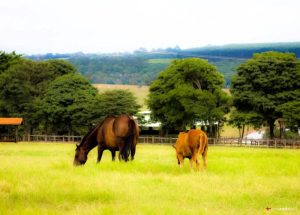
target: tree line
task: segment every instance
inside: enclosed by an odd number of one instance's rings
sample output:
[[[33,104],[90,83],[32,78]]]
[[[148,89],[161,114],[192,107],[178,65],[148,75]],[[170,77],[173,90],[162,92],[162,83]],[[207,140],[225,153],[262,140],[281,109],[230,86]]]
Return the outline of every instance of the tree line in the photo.
[[[154,118],[162,122],[162,128],[166,133],[172,128],[179,130],[183,130],[187,127],[193,127],[196,122],[200,122],[202,126],[208,133],[212,137],[217,136],[222,126],[227,120],[226,114],[231,113],[229,117],[229,123],[237,127],[242,130],[241,137],[243,137],[245,126],[250,125],[258,128],[264,126],[269,127],[269,137],[275,138],[275,122],[278,122],[280,126],[279,137],[282,137],[284,130],[288,129],[293,132],[298,137],[297,133],[300,126],[300,62],[293,53],[266,52],[256,54],[250,59],[238,66],[237,73],[233,76],[230,89],[231,96],[221,91],[224,84],[224,78],[217,70],[217,69],[206,60],[195,58],[191,58],[175,60],[166,68],[150,86],[150,93],[148,101],[148,105],[152,111]]]
[[[178,132],[194,126],[198,123],[212,137],[218,136],[223,125],[227,121],[243,131],[248,124],[255,127],[268,126],[271,139],[276,136],[275,122],[280,125],[278,137],[282,137],[286,129],[296,133],[300,125],[300,64],[294,53],[267,52],[254,54],[252,58],[237,66],[237,73],[232,77],[230,89],[231,96],[222,90],[225,81],[223,76],[214,65],[203,59],[195,58],[175,59],[166,67],[150,85],[150,93],[146,103],[152,112],[152,117],[162,123],[162,134],[174,131]],[[132,115],[137,113],[139,109],[135,97],[129,91],[115,90],[99,94],[86,78],[79,74],[75,67],[65,60],[53,60],[35,61],[27,59],[15,53],[0,52],[0,113],[2,117],[22,117],[26,120],[23,129],[26,133],[65,134],[83,134],[107,115],[128,114]]]
[[[85,78],[79,74],[75,67],[69,62],[62,60],[56,60],[34,61],[27,59],[19,55],[14,52],[10,53],[0,52],[0,117],[20,117],[24,118],[24,125],[19,133],[37,134],[59,134],[80,135],[84,134],[92,127],[108,115],[115,115],[124,114],[133,115],[138,111],[139,107],[134,96],[131,92],[127,91],[114,90],[99,94],[97,89]]]

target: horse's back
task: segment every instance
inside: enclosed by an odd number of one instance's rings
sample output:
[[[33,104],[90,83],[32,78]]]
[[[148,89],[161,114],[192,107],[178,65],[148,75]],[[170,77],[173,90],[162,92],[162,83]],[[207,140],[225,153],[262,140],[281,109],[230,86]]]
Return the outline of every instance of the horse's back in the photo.
[[[191,147],[194,147],[198,149],[200,154],[201,154],[205,151],[203,150],[207,150],[208,144],[208,138],[205,132],[199,129],[191,129],[188,133],[189,143]]]
[[[131,119],[127,116],[126,115],[122,115],[116,118],[115,119],[113,123],[113,129],[115,136],[120,137],[124,137],[128,136],[131,130],[132,129],[133,129],[130,123],[131,123]]]
[[[106,144],[110,145],[114,145],[118,142],[118,138],[119,139],[125,138],[131,135],[137,136],[138,138],[138,127],[134,120],[130,117],[126,115],[122,115],[117,117],[112,117],[106,118],[103,122],[98,134],[99,138],[101,135]]]
[[[199,145],[199,141],[201,137],[201,130],[196,129],[192,129],[188,132],[188,136],[189,142],[190,147],[195,147],[198,143]]]

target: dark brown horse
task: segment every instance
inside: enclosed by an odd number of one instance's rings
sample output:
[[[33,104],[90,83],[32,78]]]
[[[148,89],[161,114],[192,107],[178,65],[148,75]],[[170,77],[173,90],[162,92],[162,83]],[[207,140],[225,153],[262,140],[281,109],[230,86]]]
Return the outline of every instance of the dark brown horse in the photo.
[[[81,142],[77,147],[74,159],[74,165],[81,165],[85,164],[89,153],[92,149],[98,145],[98,155],[97,162],[100,162],[103,152],[103,151],[107,149],[111,151],[112,156],[112,160],[115,160],[115,155],[116,151],[119,151],[119,160],[123,160],[127,162],[129,159],[130,154],[132,161],[134,158],[139,132],[137,124],[133,118],[125,115],[122,115],[117,117],[108,117],[95,127],[86,134]]]

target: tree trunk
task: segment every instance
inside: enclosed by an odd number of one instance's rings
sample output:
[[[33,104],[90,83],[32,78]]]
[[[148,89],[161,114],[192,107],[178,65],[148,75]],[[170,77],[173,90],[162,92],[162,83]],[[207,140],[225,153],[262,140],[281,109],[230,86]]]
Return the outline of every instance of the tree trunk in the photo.
[[[279,138],[282,139],[284,129],[283,125],[283,121],[284,120],[280,119],[278,121],[280,129],[280,133]]]
[[[214,123],[213,125],[213,134],[212,134],[215,139],[217,136],[217,127]]]
[[[221,126],[219,126],[220,124],[219,122],[217,125],[217,138],[220,138],[221,134]]]
[[[200,80],[198,79],[193,79],[193,82],[199,90],[203,90],[201,88]]]
[[[243,140],[244,136],[245,128],[245,124],[243,124],[242,127],[242,132],[241,137]]]
[[[273,139],[275,135],[274,134],[274,126],[275,120],[273,119],[269,119],[268,121],[270,133],[270,139]]]
[[[208,130],[207,131],[208,137],[212,137],[212,126],[210,122],[207,128]]]

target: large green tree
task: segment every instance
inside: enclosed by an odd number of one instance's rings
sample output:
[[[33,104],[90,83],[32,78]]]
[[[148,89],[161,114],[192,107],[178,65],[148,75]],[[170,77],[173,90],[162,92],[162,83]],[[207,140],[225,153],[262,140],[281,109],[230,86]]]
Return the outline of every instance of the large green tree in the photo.
[[[84,134],[88,129],[102,120],[107,116],[125,114],[132,115],[136,113],[140,107],[137,103],[135,98],[131,92],[124,90],[115,90],[107,91],[99,95],[97,89],[90,84],[87,80],[78,74],[70,74],[59,77],[51,83],[42,101],[41,109],[44,114],[44,130],[47,130],[47,133],[64,134]]]
[[[299,101],[300,95],[300,69],[299,61],[294,54],[290,53],[266,52],[259,54],[254,54],[252,59],[241,65],[237,69],[237,73],[232,80],[231,92],[233,96],[233,102],[238,111],[246,112],[254,112],[259,115],[263,119],[262,122],[266,122],[268,124],[270,132],[270,137],[274,138],[274,124],[276,120],[285,116],[283,113],[284,104],[295,101]]]
[[[2,116],[15,117],[17,116],[25,118],[25,128],[30,134],[36,129],[38,129],[40,122],[39,108],[40,100],[43,96],[50,82],[65,73],[74,73],[74,69],[70,67],[68,62],[58,61],[33,61],[19,57],[19,56],[13,53],[6,59],[12,59],[7,63],[0,64],[6,69],[0,74],[0,113]]]
[[[98,112],[99,110],[100,112],[98,115],[106,116],[111,115],[118,115],[122,114],[133,115],[137,113],[141,107],[137,102],[137,100],[133,93],[128,90],[109,90],[99,94]]]
[[[194,58],[185,58],[187,59],[174,60],[165,70],[161,72],[156,80],[151,84],[149,98],[147,103],[152,112],[154,118],[160,121],[164,130],[172,130],[170,129],[183,130],[187,125],[192,126],[197,121],[208,123],[210,136],[214,136],[216,134],[212,129],[214,124],[223,122],[225,113],[227,113],[229,109],[228,105],[229,97],[221,89],[224,83],[224,77],[217,71],[215,67],[210,64],[205,60]]]
[[[91,121],[94,117],[95,109],[97,102],[96,96],[98,92],[96,88],[91,85],[85,78],[78,74],[67,74],[56,79],[52,82],[47,89],[46,93],[41,101],[41,108],[43,115],[42,119],[44,119],[44,129],[47,133],[62,134],[81,134],[86,132],[87,128],[91,126]]]

